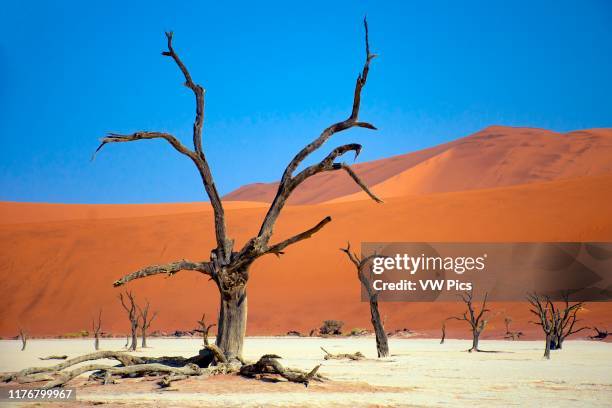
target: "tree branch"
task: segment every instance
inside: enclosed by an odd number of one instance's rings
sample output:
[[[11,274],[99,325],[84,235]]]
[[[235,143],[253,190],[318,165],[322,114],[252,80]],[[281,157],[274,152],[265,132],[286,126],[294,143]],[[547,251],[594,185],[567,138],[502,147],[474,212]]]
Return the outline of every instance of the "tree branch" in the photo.
[[[333,160],[347,151],[354,150],[358,156],[361,146],[356,144],[342,146],[336,149],[325,159],[317,165],[311,166],[293,178],[293,174],[303,160],[313,152],[322,146],[333,134],[355,127],[360,127],[375,130],[375,126],[366,122],[359,122],[358,117],[361,99],[361,92],[366,83],[371,60],[377,55],[370,53],[367,21],[364,17],[365,41],[366,56],[364,66],[357,79],[354,92],[352,111],[349,117],[345,120],[334,124],[325,129],[318,138],[303,148],[291,161],[286,168],[280,181],[276,196],[272,202],[261,226],[257,238],[260,246],[266,246],[272,235],[274,225],[291,192],[302,182],[313,175],[323,171],[337,170],[341,168],[346,169],[341,165],[335,166]],[[362,188],[366,185],[351,171],[347,171]],[[366,187],[365,191],[378,202],[380,202]]]
[[[331,217],[328,216],[322,220],[315,226],[303,232],[281,242],[271,246],[265,252],[265,254],[272,253],[278,256],[285,253],[281,251],[288,246],[300,241],[310,238],[314,234],[320,230],[327,224],[331,221]]]
[[[205,102],[204,97],[205,91],[203,87],[193,82],[192,78],[187,68],[174,50],[172,44],[173,32],[166,32],[168,51],[162,52],[162,55],[171,57],[175,62],[185,77],[185,83],[184,85],[192,90],[196,99],[196,117],[193,126],[193,142],[195,150],[198,155],[203,155],[201,138],[204,119],[204,108]]]
[[[136,271],[117,280],[113,284],[115,287],[123,285],[130,281],[159,274],[165,274],[171,276],[180,271],[185,270],[196,271],[212,277],[213,272],[213,268],[210,262],[195,262],[184,260],[178,261],[166,264],[149,266],[140,270]]]
[[[93,154],[92,159],[93,160],[98,152],[107,144],[113,143],[128,142],[143,140],[160,138],[165,140],[173,146],[178,152],[187,156],[193,160],[198,159],[195,153],[183,145],[177,138],[170,134],[161,132],[156,132],[140,131],[129,135],[110,133],[105,137],[101,139],[101,143]]]

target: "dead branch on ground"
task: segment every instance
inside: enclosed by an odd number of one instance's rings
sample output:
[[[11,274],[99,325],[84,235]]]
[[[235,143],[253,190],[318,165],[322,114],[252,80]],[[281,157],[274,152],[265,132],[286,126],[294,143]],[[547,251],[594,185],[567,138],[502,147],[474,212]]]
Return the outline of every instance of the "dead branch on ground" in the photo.
[[[327,360],[334,359],[339,360],[343,359],[356,360],[361,360],[365,358],[365,356],[359,351],[356,352],[351,354],[349,353],[343,353],[333,354],[329,352],[324,348],[320,346],[321,350],[325,353],[324,359]]]

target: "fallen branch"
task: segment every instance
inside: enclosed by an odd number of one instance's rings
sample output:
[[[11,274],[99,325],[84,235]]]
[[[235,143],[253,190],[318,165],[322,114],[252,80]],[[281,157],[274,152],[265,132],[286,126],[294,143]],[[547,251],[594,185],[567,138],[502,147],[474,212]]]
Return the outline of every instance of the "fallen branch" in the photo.
[[[281,377],[290,382],[300,383],[305,385],[306,388],[312,380],[321,382],[326,379],[326,378],[316,373],[320,367],[320,365],[315,366],[309,373],[301,370],[286,368],[277,360],[282,357],[271,354],[262,356],[256,363],[242,366],[239,371],[239,374],[244,377],[251,378],[257,378],[261,379],[262,376],[271,375],[276,375]]]
[[[119,376],[123,377],[127,376],[158,375],[167,373],[187,376],[202,375],[202,369],[194,364],[188,364],[183,367],[178,368],[156,363],[141,364],[124,367],[121,367],[96,364],[91,364],[79,367],[67,372],[59,372],[56,379],[47,383],[42,386],[43,389],[50,389],[64,386],[67,382],[84,373],[91,371],[100,371],[104,373],[105,383],[114,376]]]
[[[334,359],[341,360],[339,359],[361,360],[365,358],[365,356],[359,351],[356,352],[352,354],[342,353],[336,354],[332,354],[322,347],[320,347],[322,351],[326,353],[324,357],[325,360]]]
[[[66,355],[51,355],[49,356],[43,357],[39,357],[39,360],[65,360],[69,357]]]

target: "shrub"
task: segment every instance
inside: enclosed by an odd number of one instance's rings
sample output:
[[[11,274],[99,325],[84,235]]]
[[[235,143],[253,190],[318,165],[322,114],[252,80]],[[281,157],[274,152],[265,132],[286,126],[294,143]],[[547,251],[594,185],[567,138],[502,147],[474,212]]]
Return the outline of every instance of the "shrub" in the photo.
[[[325,320],[322,325],[320,329],[320,334],[327,335],[341,335],[342,333],[342,327],[344,324],[344,322],[335,320]]]

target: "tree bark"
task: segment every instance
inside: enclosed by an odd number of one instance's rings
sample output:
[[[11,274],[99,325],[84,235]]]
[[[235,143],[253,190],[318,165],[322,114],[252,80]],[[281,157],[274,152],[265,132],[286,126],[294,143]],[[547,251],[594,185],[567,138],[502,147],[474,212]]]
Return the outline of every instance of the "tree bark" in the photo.
[[[137,347],[137,326],[132,326],[131,333],[131,342],[129,350],[136,351]]]
[[[545,349],[544,358],[549,359],[550,359],[551,342],[552,340],[551,336],[547,334],[546,337],[546,342]]]
[[[94,346],[96,351],[100,350],[99,349],[99,335],[97,332],[95,335]]]
[[[479,339],[480,333],[477,331],[473,331],[473,343],[472,348],[468,351],[470,352],[475,351],[479,351],[478,348]]]
[[[242,358],[243,343],[246,331],[247,313],[247,296],[245,287],[241,287],[229,293],[222,293],[221,295],[218,330],[216,344],[220,349],[224,351],[225,357],[229,360]]]
[[[146,348],[147,346],[147,344],[146,339],[147,341],[146,334],[146,329],[143,328],[141,332],[142,337],[141,346],[142,348]]]
[[[377,350],[379,358],[386,357],[389,355],[388,339],[382,323],[378,308],[378,303],[376,298],[370,298],[371,322],[374,328],[376,339]]]

